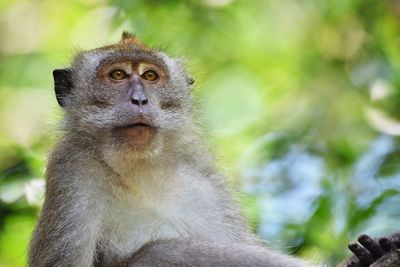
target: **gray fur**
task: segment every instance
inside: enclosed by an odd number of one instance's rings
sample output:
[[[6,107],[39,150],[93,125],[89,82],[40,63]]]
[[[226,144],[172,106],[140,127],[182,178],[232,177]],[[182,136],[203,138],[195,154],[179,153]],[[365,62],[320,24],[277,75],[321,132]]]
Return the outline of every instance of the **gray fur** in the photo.
[[[192,239],[188,240],[162,240],[151,242],[139,249],[122,267],[135,266],[163,266],[167,267],[178,266],[185,266],[208,267],[212,266],[231,267],[239,267],[244,266],[259,267],[263,266],[274,267],[292,266],[301,267],[306,267],[311,265],[288,256],[280,254],[274,251],[265,249],[259,246],[240,243],[236,243],[226,244],[201,240]]]
[[[155,50],[142,50],[138,46],[125,44],[96,49],[78,54],[71,67],[73,86],[70,94],[65,97],[65,117],[63,124],[64,135],[51,153],[46,170],[47,182],[45,201],[38,225],[32,237],[29,256],[29,265],[37,267],[46,266],[115,266],[130,259],[129,264],[148,266],[209,266],[221,263],[221,266],[307,266],[303,262],[265,249],[259,245],[259,241],[248,229],[222,178],[214,168],[212,158],[203,147],[193,116],[191,89],[187,82],[188,77],[181,62]],[[114,128],[129,123],[132,119],[122,102],[124,91],[118,92],[104,85],[98,78],[98,71],[102,65],[121,57],[134,61],[146,60],[157,63],[167,72],[168,80],[163,86],[145,85],[151,107],[148,115],[159,131],[146,151],[137,151],[111,133]],[[139,251],[133,259],[130,255],[146,244],[153,244]],[[194,254],[198,254],[198,258],[192,259]]]

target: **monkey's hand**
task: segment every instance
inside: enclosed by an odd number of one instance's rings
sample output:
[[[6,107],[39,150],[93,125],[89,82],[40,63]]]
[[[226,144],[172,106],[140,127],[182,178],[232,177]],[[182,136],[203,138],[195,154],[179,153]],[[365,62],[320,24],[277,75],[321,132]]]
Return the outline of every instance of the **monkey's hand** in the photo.
[[[376,240],[367,235],[363,234],[358,237],[358,241],[361,245],[354,243],[348,245],[349,249],[355,254],[350,260],[347,265],[347,267],[368,267],[384,255],[393,251],[400,248],[400,233],[396,233],[388,237],[383,237]]]

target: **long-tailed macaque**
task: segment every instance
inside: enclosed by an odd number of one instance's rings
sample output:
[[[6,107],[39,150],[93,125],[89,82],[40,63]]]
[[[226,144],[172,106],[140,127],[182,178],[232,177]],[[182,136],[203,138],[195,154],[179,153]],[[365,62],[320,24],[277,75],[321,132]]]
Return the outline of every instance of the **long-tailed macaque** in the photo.
[[[202,145],[200,134],[195,122],[191,93],[193,80],[185,71],[181,60],[172,58],[160,51],[146,46],[134,36],[124,32],[121,40],[116,44],[78,53],[70,67],[53,71],[56,97],[65,114],[62,124],[63,135],[51,153],[46,170],[47,183],[44,206],[30,245],[29,265],[33,267],[52,266],[234,266],[298,267],[311,265],[301,260],[275,252],[263,246],[254,234],[250,232],[220,174],[215,170],[213,159]]]

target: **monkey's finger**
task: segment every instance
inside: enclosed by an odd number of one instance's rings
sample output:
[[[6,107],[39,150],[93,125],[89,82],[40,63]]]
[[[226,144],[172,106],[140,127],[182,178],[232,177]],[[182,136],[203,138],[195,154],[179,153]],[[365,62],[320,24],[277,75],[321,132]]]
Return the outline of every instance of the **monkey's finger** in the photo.
[[[362,266],[361,266],[359,261],[357,260],[354,260],[350,261],[347,265],[347,267],[364,267]]]
[[[391,251],[396,249],[396,247],[391,240],[385,237],[379,239],[379,243],[383,249],[387,252]]]
[[[375,258],[376,259],[381,257],[385,252],[382,248],[380,244],[369,236],[364,234],[360,236],[359,235],[358,240],[362,246],[364,246]]]
[[[356,243],[353,243],[348,246],[351,251],[355,254],[358,259],[360,263],[360,266],[367,267],[372,263],[376,260],[375,259],[367,250]]]
[[[397,235],[391,237],[392,243],[398,248],[400,248],[400,235],[397,234]]]

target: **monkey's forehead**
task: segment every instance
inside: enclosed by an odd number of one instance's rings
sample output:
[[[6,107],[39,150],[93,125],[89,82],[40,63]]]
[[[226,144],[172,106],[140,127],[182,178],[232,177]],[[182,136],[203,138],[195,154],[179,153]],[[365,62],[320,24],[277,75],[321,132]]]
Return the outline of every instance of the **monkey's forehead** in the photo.
[[[166,54],[155,49],[144,49],[134,44],[126,43],[122,44],[118,43],[117,45],[106,46],[87,51],[82,52],[77,55],[73,63],[74,66],[77,66],[89,68],[93,70],[106,63],[110,63],[123,61],[144,62],[149,62],[164,68],[168,68],[168,63],[173,59],[166,55]]]
[[[114,50],[123,49],[131,47],[134,47],[141,50],[149,52],[155,52],[158,50],[145,44],[138,38],[134,35],[127,32],[123,32],[120,41],[114,44],[98,48],[99,49],[110,49]]]

